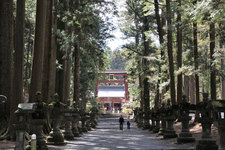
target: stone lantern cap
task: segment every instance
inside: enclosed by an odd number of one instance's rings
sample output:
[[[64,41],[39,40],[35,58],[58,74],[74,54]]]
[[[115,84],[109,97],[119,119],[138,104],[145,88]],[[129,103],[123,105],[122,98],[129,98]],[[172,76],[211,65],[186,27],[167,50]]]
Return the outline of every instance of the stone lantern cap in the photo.
[[[35,111],[37,107],[36,104],[37,103],[22,103],[18,104],[18,109],[20,109],[24,112],[29,112],[27,113]]]
[[[212,100],[212,105],[215,112],[215,116],[216,114],[215,118],[216,120],[220,119],[218,120],[225,120],[225,100],[214,100],[213,102]]]
[[[0,95],[0,104],[4,104],[7,100],[7,97],[3,95]]]

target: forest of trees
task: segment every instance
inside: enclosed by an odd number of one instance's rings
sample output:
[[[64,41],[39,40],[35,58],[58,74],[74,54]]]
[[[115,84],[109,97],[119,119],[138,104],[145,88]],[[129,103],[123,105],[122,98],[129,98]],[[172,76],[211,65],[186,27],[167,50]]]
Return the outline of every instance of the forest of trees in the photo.
[[[111,38],[110,31],[114,28],[108,20],[104,19],[105,12],[113,13],[116,11],[114,3],[102,0],[90,0],[86,1],[80,0],[25,0],[2,0],[0,3],[0,56],[0,95],[5,95],[7,98],[6,104],[0,106],[0,113],[4,114],[4,118],[9,124],[8,131],[12,132],[11,127],[14,121],[14,113],[19,103],[35,101],[35,93],[38,91],[42,93],[43,101],[49,104],[54,93],[58,93],[60,100],[65,103],[69,101],[74,102],[77,107],[86,107],[87,100],[95,100],[93,93],[95,93],[99,70],[103,70],[107,66],[105,62],[107,58],[105,54],[106,46],[106,39]],[[1,117],[1,135],[2,133],[3,125]]]
[[[143,117],[147,128],[149,118],[148,114],[149,108],[158,107],[161,103],[170,99],[173,104],[178,104],[181,100],[184,93],[191,103],[198,103],[201,99],[201,92],[209,92],[211,100],[220,99],[225,99],[224,44],[225,46],[225,2],[222,0],[178,0],[174,1],[168,0],[126,0],[126,11],[121,12],[121,30],[128,39],[136,39],[125,45],[122,53],[127,61],[127,69],[129,76],[129,89],[133,100],[140,102],[140,106],[143,111]]]
[[[114,1],[102,0],[0,0],[0,94],[7,97],[6,105],[0,105],[0,113],[6,115],[9,119],[9,128],[13,123],[13,113],[17,108],[17,104],[25,102],[34,102],[34,96],[37,91],[41,91],[44,102],[50,103],[52,95],[58,92],[61,102],[74,101],[77,107],[84,107],[96,89],[96,83],[98,79],[98,72],[105,69],[124,69],[128,70],[129,88],[133,100],[139,101],[144,114],[144,119],[147,128],[149,119],[148,112],[150,108],[158,106],[169,98],[174,105],[180,102],[183,94],[187,95],[189,102],[198,103],[201,98],[200,92],[209,92],[211,99],[225,99],[224,47],[225,43],[225,4],[224,0],[130,0],[126,0],[126,10],[120,11],[120,28],[127,39],[135,39],[128,44],[124,45],[121,51],[107,52],[106,39],[112,38],[111,32],[114,28],[111,21],[103,16],[107,13],[117,14]],[[115,57],[109,61],[109,56]],[[155,44],[157,40],[160,44]]]

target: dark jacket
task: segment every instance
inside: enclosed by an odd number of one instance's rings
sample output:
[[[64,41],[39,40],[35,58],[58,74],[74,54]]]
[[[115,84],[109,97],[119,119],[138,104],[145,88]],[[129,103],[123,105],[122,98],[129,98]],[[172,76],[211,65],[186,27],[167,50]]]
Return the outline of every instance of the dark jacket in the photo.
[[[124,118],[122,117],[119,118],[119,123],[122,124],[124,123]]]

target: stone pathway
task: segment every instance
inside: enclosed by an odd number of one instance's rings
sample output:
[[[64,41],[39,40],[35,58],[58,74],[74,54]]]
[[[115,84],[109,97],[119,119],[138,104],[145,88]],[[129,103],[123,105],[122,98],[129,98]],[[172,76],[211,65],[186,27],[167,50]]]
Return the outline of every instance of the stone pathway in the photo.
[[[183,144],[176,144],[176,139],[177,138],[173,139],[162,140],[162,137],[157,137],[157,135],[153,134],[146,130],[141,130],[136,127],[134,122],[131,122],[131,129],[126,129],[126,125],[124,126],[124,130],[119,130],[118,119],[118,117],[112,117],[108,118],[100,118],[99,120],[99,124],[96,129],[87,133],[73,141],[68,141],[68,144],[64,146],[49,146],[49,150],[114,150],[118,149],[139,150],[137,149],[146,150],[155,150],[159,149],[161,150],[176,149],[183,150],[194,149],[195,143]],[[125,124],[126,124],[126,120],[125,119]]]

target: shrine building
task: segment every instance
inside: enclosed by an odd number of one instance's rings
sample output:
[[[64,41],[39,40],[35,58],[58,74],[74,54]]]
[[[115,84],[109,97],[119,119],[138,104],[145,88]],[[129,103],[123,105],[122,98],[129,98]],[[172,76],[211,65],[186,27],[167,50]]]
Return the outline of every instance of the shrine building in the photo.
[[[123,108],[129,101],[129,96],[127,78],[127,74],[125,70],[107,70],[104,72],[100,72],[101,74],[105,74],[106,79],[102,80],[99,80],[97,83],[97,97],[99,98],[99,102],[98,103],[100,104],[105,108],[106,112],[119,113],[121,112]]]

